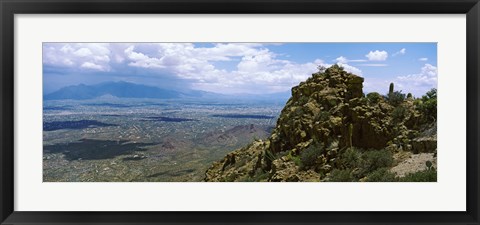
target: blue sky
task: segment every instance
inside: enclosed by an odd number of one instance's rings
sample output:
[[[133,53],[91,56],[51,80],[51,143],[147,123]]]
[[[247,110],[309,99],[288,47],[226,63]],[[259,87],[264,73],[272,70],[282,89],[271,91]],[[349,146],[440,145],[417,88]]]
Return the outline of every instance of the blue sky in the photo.
[[[49,93],[65,86],[79,84],[93,84],[111,81],[125,81],[172,89],[193,89],[228,94],[246,93],[257,94],[284,92],[308,78],[316,69],[318,65],[328,66],[338,63],[348,71],[365,78],[364,92],[373,92],[386,93],[390,82],[394,82],[396,89],[419,96],[437,85],[437,43],[43,43],[43,69],[44,93]]]

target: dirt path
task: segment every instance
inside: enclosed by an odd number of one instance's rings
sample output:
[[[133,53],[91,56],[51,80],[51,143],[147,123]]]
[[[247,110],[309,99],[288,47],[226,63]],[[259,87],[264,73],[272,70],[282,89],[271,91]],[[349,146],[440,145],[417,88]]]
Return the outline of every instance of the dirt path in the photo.
[[[412,155],[408,158],[401,162],[396,166],[390,169],[392,170],[390,171],[396,173],[397,177],[403,177],[407,174],[425,170],[427,169],[426,162],[430,160],[433,164],[433,168],[437,168],[437,166],[436,157],[434,157],[434,153],[421,153],[419,154],[414,154]]]

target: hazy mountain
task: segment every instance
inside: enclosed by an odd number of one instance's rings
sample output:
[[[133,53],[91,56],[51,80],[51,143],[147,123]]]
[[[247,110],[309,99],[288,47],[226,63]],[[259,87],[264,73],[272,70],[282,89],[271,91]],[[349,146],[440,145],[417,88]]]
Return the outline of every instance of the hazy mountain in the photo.
[[[109,82],[93,85],[85,85],[83,84],[65,87],[44,96],[44,99],[48,100],[69,99],[81,100],[97,98],[103,96],[112,96],[120,98],[154,98],[165,99],[181,97],[182,93],[176,91],[163,89],[155,87],[144,85],[125,82]]]
[[[197,90],[184,90],[180,91],[176,90],[171,90],[145,85],[126,82],[107,82],[93,85],[88,85],[82,84],[64,87],[54,92],[44,95],[44,100],[52,100],[69,99],[80,100],[100,98],[114,99],[117,98],[145,98],[164,99],[187,98],[201,98],[207,100],[235,100],[276,101],[281,100],[286,101],[290,96],[290,91],[286,92],[261,95],[243,94],[229,95]]]

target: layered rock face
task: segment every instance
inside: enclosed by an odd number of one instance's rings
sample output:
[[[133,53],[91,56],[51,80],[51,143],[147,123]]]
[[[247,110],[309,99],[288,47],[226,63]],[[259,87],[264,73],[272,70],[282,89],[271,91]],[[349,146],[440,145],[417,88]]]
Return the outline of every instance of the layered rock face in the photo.
[[[308,79],[292,89],[292,96],[288,101],[281,113],[276,126],[268,139],[257,141],[246,147],[232,152],[223,160],[212,165],[206,172],[205,181],[323,181],[333,168],[342,168],[338,155],[349,148],[354,147],[364,149],[390,149],[393,153],[402,150],[411,151],[413,146],[423,152],[427,148],[432,149],[431,142],[429,147],[417,147],[426,143],[419,140],[412,142],[418,136],[421,125],[418,121],[421,116],[415,109],[412,98],[408,98],[402,102],[400,107],[389,104],[384,97],[378,94],[365,97],[363,91],[363,78],[345,71],[339,66],[335,65],[325,70],[314,74]],[[302,154],[314,154],[308,165],[299,165],[298,161]],[[321,146],[322,153],[301,153],[314,146]],[[435,130],[435,150],[436,148],[436,128]]]
[[[366,98],[363,98],[363,78],[346,72],[338,67],[333,67],[322,73],[315,74],[305,82],[292,89],[292,97],[287,103],[278,121],[275,129],[270,139],[271,144],[270,149],[274,153],[293,149],[297,145],[311,141],[320,142],[327,146],[334,139],[339,138],[339,148],[351,145],[366,148],[374,148],[379,149],[384,148],[392,136],[390,127],[391,121],[387,115],[391,108],[388,104],[383,102],[378,105],[369,105]]]

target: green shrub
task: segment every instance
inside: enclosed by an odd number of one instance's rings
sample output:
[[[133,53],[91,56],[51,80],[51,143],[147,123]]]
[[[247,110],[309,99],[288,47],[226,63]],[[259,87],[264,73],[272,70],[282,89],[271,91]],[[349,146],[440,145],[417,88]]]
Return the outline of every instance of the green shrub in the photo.
[[[351,147],[353,148],[348,148],[340,155],[338,160],[339,160],[340,165],[346,168],[354,168],[359,167],[362,156],[361,152],[355,148]]]
[[[264,153],[265,156],[268,160],[273,161],[276,159],[277,159],[277,157],[274,153],[269,150],[266,150]]]
[[[253,175],[254,176],[247,176],[243,178],[238,180],[240,182],[257,182],[268,181],[270,175],[269,173],[264,171],[260,169],[257,169]]]
[[[237,178],[237,174],[232,174],[228,175],[228,176],[224,178],[223,182],[235,182],[236,178]]]
[[[371,182],[396,182],[397,180],[394,173],[390,172],[388,168],[380,168],[368,174],[367,177],[366,181]]]
[[[437,180],[437,173],[435,169],[428,169],[430,170],[426,170],[408,174],[404,177],[400,178],[400,181],[405,182],[436,182]]]
[[[287,155],[287,159],[295,163],[295,165],[300,166],[298,167],[302,167],[302,163],[300,158],[299,156],[295,156],[291,154],[291,152]]]
[[[428,170],[434,169],[433,164],[431,161],[426,161],[425,163]]]
[[[331,182],[352,182],[357,180],[351,175],[351,170],[347,169],[345,170],[333,169],[330,173],[329,177]]]
[[[314,165],[318,157],[320,157],[324,152],[324,146],[320,144],[311,144],[310,146],[305,149],[301,152],[300,157],[301,165],[302,169],[305,169],[310,167]]]
[[[436,121],[437,115],[437,89],[434,88],[432,89],[425,94],[427,95],[422,96],[421,101],[415,102],[415,106],[416,105],[418,110],[424,115],[427,122],[429,122]]]
[[[377,104],[380,100],[381,99],[383,98],[379,93],[375,92],[371,92],[366,95],[367,100],[371,103],[373,104]]]
[[[292,159],[295,164],[296,165],[300,167],[304,167],[302,165],[301,159],[297,156],[298,157],[293,157]]]
[[[405,99],[405,94],[401,93],[401,91],[395,91],[391,93],[388,93],[386,97],[386,98],[389,104],[393,106],[397,106],[401,104]]]
[[[437,90],[436,88],[432,88],[431,90],[426,93],[426,95],[422,96],[422,100],[429,99],[436,99],[437,97]]]
[[[337,64],[335,64],[331,66],[325,70],[327,74],[328,73],[336,73],[344,71],[344,69],[341,65]]]
[[[393,121],[398,122],[400,122],[404,120],[407,115],[407,109],[405,107],[401,106],[397,106],[392,112],[392,115]]]
[[[360,166],[360,171],[359,176],[364,176],[378,169],[392,166],[393,162],[393,157],[392,153],[388,150],[382,149],[384,150],[371,150],[367,151],[362,154],[362,160]]]
[[[327,111],[320,111],[320,112],[317,116],[317,118],[318,116],[317,121],[326,121],[330,119],[331,114]]]
[[[325,72],[327,68],[326,67],[322,65],[318,65],[317,68],[319,73],[324,73]]]

